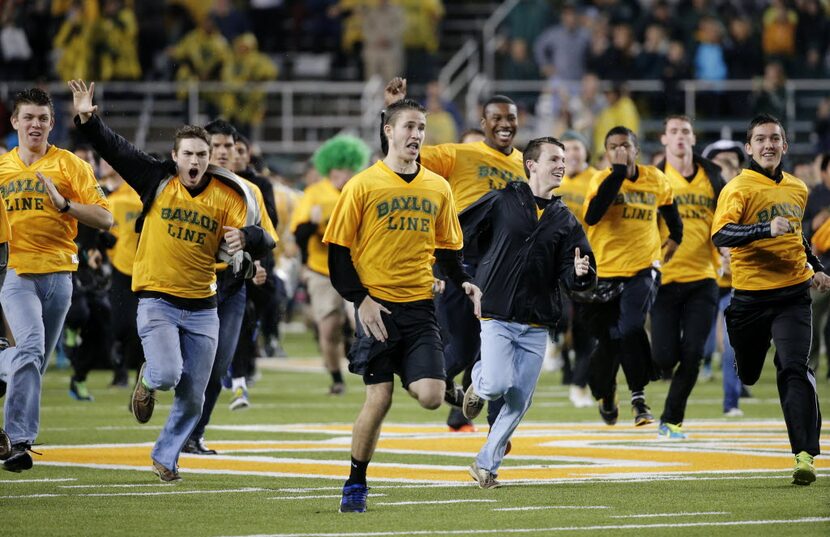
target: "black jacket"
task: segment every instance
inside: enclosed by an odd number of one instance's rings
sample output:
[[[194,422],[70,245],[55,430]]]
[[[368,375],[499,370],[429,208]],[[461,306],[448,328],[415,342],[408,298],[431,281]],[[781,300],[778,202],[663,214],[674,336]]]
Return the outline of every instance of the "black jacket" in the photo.
[[[84,135],[99,155],[110,164],[139,195],[143,205],[142,215],[136,222],[136,231],[140,233],[144,218],[155,198],[157,189],[163,180],[177,174],[176,164],[172,160],[160,161],[141,151],[123,137],[113,131],[95,114],[85,123],[81,123],[79,117],[75,116],[75,125],[79,132]],[[268,254],[275,245],[274,240],[258,225],[242,227],[246,242],[245,250],[255,259]]]
[[[508,182],[505,189],[491,191],[465,210],[459,216],[466,240],[472,242],[483,254],[478,266],[475,282],[482,290],[482,317],[522,323],[555,326],[561,314],[560,281],[567,290],[585,291],[596,284],[596,265],[592,251],[581,225],[558,197],[552,197],[538,220],[536,200],[528,183],[520,181]],[[576,246],[580,248],[581,255],[590,256],[591,272],[580,278],[575,278],[573,261]]]

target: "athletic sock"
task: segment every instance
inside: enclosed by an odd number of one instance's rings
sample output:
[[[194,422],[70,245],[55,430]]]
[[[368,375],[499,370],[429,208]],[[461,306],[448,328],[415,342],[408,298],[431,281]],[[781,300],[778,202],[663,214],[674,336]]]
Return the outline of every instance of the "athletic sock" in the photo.
[[[645,402],[645,400],[644,391],[632,391],[631,394],[631,403],[633,404],[638,400]]]
[[[338,371],[331,372],[331,376],[334,383],[337,383],[342,384],[343,382],[343,378],[342,374],[340,370],[336,370]]]
[[[366,474],[369,461],[359,461],[352,457],[351,460],[350,475],[345,484],[346,486],[354,484],[366,484]]]
[[[235,392],[238,388],[247,389],[246,381],[245,377],[237,377],[232,379],[232,386],[231,390]]]

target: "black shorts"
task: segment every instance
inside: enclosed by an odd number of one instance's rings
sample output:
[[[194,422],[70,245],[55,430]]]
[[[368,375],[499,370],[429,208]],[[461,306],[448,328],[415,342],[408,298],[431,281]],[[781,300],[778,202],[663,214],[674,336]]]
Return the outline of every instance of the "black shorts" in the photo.
[[[392,314],[382,313],[382,319],[388,335],[387,341],[381,342],[364,333],[355,307],[357,331],[357,336],[349,352],[349,370],[353,373],[362,375],[365,384],[370,385],[393,381],[393,377],[396,373],[400,378],[404,389],[417,380],[428,378],[444,380],[446,377],[442,342],[435,314],[435,306],[433,300],[425,300],[403,303],[393,303],[374,298],[372,299],[386,307]]]

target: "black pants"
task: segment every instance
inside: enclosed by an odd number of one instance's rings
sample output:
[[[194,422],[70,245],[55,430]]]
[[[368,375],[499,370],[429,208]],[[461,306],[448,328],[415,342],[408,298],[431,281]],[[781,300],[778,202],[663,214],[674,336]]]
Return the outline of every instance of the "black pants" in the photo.
[[[127,380],[127,373],[130,368],[138,369],[145,359],[142,345],[138,335],[136,323],[138,298],[131,289],[131,276],[124,274],[113,267],[109,299],[113,309],[116,313],[112,318],[114,339],[113,362],[114,376],[115,380]]]
[[[85,382],[89,372],[102,360],[104,367],[109,367],[113,364],[111,360],[112,340],[112,310],[107,294],[103,291],[85,291],[76,287],[73,293],[72,302],[65,321],[66,327],[77,332],[80,340],[76,339],[73,345],[64,344],[66,354],[73,368],[73,380],[80,382]]]
[[[563,309],[570,307],[569,315],[571,338],[571,348],[574,352],[575,360],[571,372],[569,384],[584,388],[588,384],[590,371],[590,359],[595,343],[588,326],[584,323],[584,316],[581,311],[583,304],[571,301],[563,292]],[[570,363],[567,356],[563,356],[566,364]],[[563,371],[563,379],[565,374]]]
[[[733,292],[732,300],[725,312],[728,333],[735,352],[736,367],[740,378],[745,385],[753,385],[759,379],[771,341],[775,344],[774,364],[776,368],[779,396],[793,453],[804,451],[814,456],[819,454],[819,440],[821,417],[813,372],[807,367],[811,340],[811,301],[808,285],[802,284],[785,289],[761,292]]]
[[[616,279],[624,282],[623,292],[616,298],[606,303],[593,303],[585,304],[581,312],[586,325],[590,327],[598,342],[590,358],[589,386],[595,399],[612,398],[616,391],[616,376],[621,364],[630,391],[643,391],[653,374],[650,345],[644,326],[646,318],[654,302],[660,281],[660,272],[650,267],[629,278]]]
[[[663,370],[664,376],[671,376],[672,380],[666,399],[661,421],[673,424],[680,424],[684,420],[687,401],[696,383],[703,355],[705,343],[712,326],[712,320],[716,314],[718,302],[718,288],[714,279],[705,279],[693,282],[667,284],[660,287],[651,313],[652,345],[654,362]]]

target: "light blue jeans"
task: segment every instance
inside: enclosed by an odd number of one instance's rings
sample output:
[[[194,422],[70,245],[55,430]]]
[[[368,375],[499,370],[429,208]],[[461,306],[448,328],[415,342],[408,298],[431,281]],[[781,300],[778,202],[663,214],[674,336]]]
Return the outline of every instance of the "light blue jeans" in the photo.
[[[496,475],[503,459],[507,443],[529,408],[542,367],[548,332],[546,328],[496,320],[481,320],[481,360],[475,364],[472,373],[473,386],[477,395],[489,401],[504,397],[505,403],[492,425],[486,442],[476,457],[477,466]]]
[[[69,272],[18,276],[14,269],[9,269],[0,296],[0,300],[16,344],[0,353],[0,378],[8,384],[4,404],[4,427],[12,443],[34,443],[39,430],[41,385],[42,377],[46,370],[49,356],[55,347],[71,302],[72,290],[72,280]]]
[[[217,348],[219,324],[216,308],[197,310],[188,310],[179,308],[160,298],[143,298],[138,301],[137,324],[146,359],[144,379],[150,388],[164,391],[175,389],[175,395],[169,416],[151,452],[152,458],[170,470],[177,471],[177,462],[183,446],[200,418],[204,399],[205,388],[209,379]]]

